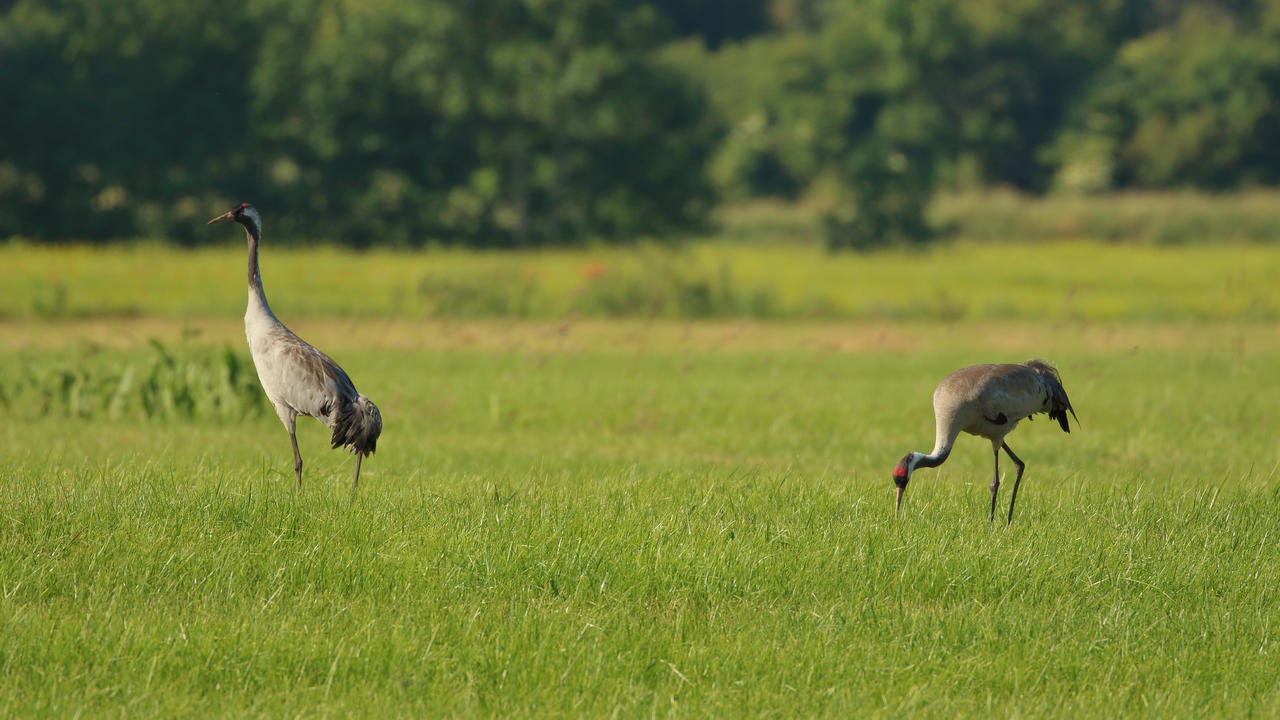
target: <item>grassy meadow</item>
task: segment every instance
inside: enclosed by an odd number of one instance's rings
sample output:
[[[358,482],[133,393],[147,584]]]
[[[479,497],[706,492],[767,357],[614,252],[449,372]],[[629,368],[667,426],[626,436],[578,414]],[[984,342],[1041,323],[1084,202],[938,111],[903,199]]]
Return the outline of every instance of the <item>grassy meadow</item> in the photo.
[[[925,250],[895,249],[867,255],[826,253],[813,239],[822,235],[818,206],[745,205],[723,213],[715,239],[684,244],[477,253],[463,250],[353,252],[274,237],[266,217],[261,271],[268,293],[289,317],[359,318],[373,323],[391,318],[513,318],[552,321],[581,317],[726,318],[802,321],[1163,322],[1234,320],[1280,322],[1280,255],[1276,244],[1243,240],[1280,236],[1273,211],[1280,193],[1217,197],[1191,195],[1038,201],[1008,195],[943,196],[932,211],[937,225],[961,227],[965,235]],[[239,228],[208,227],[213,245],[183,252],[148,243],[103,248],[30,246],[15,241],[0,246],[0,319],[150,318],[237,317],[243,313],[244,242]],[[1161,244],[1158,237],[1122,243],[1115,236],[1138,237],[1139,228],[1162,223],[1184,228],[1178,245]],[[1031,236],[1033,242],[992,241]],[[1196,237],[1221,238],[1222,242],[1194,242]]]
[[[244,253],[238,233],[216,249],[0,247],[0,622],[0,716],[768,716],[1270,717],[1280,714],[1280,434],[1280,245],[1140,246],[1064,240],[1025,245],[955,242],[930,251],[835,257],[787,242],[481,255],[271,247],[269,218],[262,267],[272,307],[295,331],[333,355],[383,411],[385,431],[353,497],[350,457],[328,449],[324,427],[299,420],[305,485],[295,493],[288,437],[258,391],[242,335]],[[1035,357],[1056,361],[1083,424],[1067,436],[1043,417],[1021,425],[1008,442],[1028,465],[1013,526],[987,524],[990,445],[965,435],[944,467],[916,474],[896,521],[890,469],[903,453],[932,446],[931,389],[958,365]]]

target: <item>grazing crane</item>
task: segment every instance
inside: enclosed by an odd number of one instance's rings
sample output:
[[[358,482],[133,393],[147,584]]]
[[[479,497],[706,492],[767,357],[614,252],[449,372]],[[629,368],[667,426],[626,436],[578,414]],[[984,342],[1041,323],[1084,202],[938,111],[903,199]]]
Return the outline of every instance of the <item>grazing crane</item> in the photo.
[[[297,488],[302,486],[302,462],[296,437],[296,419],[298,415],[312,416],[332,429],[332,448],[345,448],[357,456],[352,491],[357,488],[362,458],[374,452],[382,426],[379,410],[365,395],[358,393],[349,377],[335,361],[298,337],[276,318],[267,304],[259,272],[258,252],[261,235],[261,220],[258,211],[246,202],[209,221],[209,225],[230,221],[240,223],[245,228],[248,244],[248,301],[245,319],[246,334],[252,358],[263,388],[290,436],[293,451]]]
[[[933,394],[936,429],[935,447],[929,455],[911,451],[899,461],[892,472],[898,493],[895,514],[900,508],[904,491],[915,469],[937,467],[947,459],[960,431],[990,439],[995,459],[995,474],[991,486],[991,508],[989,521],[993,521],[997,494],[1000,482],[999,453],[1002,448],[1017,467],[1017,471],[1010,501],[1007,523],[1011,523],[1018,488],[1025,466],[1004,441],[1004,437],[1013,430],[1022,418],[1032,419],[1032,415],[1043,412],[1058,422],[1064,431],[1070,433],[1066,412],[1075,415],[1056,368],[1042,361],[1033,359],[1021,364],[984,364],[965,367],[953,372],[942,380]]]

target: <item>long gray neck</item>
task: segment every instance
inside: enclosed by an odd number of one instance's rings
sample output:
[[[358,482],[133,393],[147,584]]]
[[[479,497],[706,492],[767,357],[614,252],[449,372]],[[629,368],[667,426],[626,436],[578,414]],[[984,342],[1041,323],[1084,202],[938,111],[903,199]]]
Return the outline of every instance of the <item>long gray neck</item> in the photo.
[[[267,304],[260,275],[259,254],[260,230],[252,220],[242,223],[245,229],[248,243],[248,271],[247,275],[249,302],[251,306],[256,302],[270,315],[270,310]]]

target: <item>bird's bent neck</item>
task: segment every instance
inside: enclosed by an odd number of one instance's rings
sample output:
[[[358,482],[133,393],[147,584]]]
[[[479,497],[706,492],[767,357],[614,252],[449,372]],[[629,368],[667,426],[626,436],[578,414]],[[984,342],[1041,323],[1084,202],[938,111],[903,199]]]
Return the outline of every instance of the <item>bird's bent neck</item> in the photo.
[[[939,427],[936,435],[934,448],[930,454],[916,453],[916,463],[912,466],[913,470],[917,468],[933,468],[942,464],[947,460],[958,434],[958,430],[947,427]]]
[[[943,464],[949,455],[950,448],[945,448],[940,451],[936,451],[928,455],[918,454],[916,461],[914,465],[914,469],[925,468],[933,468]]]
[[[944,463],[947,459],[954,443],[954,437],[941,436],[930,454],[917,453],[914,464],[911,467],[912,470],[920,468],[933,468],[939,466]]]

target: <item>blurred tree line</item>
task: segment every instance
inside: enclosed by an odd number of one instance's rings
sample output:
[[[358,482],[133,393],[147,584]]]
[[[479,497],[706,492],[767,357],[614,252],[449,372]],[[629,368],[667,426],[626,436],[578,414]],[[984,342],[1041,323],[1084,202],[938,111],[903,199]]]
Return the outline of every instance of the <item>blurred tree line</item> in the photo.
[[[330,239],[351,245],[447,243],[510,246],[661,236],[699,230],[716,203],[762,196],[794,198],[821,191],[834,198],[826,224],[830,246],[861,248],[929,238],[922,211],[936,189],[1001,185],[1029,192],[1097,192],[1120,188],[1195,187],[1224,190],[1280,181],[1280,0],[486,0],[188,0],[21,0],[0,5],[0,238],[17,235],[44,241],[152,236],[207,243],[202,221],[243,199],[262,206],[272,235]]]

